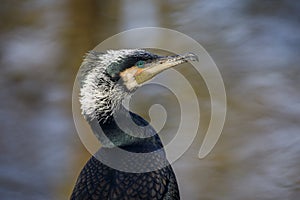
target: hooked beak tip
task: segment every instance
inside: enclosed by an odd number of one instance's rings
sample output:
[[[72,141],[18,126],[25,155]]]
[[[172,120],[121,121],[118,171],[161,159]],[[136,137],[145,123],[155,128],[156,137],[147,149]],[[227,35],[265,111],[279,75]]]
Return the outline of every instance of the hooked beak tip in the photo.
[[[189,52],[183,55],[186,60],[195,61],[199,62],[199,59],[197,55],[193,53]]]

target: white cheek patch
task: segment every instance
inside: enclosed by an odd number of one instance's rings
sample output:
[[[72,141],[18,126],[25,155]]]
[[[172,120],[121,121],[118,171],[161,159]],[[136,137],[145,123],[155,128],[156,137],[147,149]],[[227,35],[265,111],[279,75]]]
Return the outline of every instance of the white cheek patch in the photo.
[[[139,68],[138,68],[134,66],[135,67],[132,67],[120,73],[120,75],[124,83],[128,90],[132,90],[137,87],[139,86],[137,85],[139,85],[135,79],[135,75],[139,70]]]

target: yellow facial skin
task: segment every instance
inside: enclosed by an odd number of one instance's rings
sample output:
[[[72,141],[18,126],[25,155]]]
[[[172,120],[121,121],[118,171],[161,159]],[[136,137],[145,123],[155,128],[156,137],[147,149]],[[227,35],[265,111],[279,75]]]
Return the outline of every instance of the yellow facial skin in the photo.
[[[133,67],[127,69],[120,73],[120,75],[124,82],[127,88],[127,89],[131,90],[147,81],[151,79],[158,74],[170,68],[189,61],[198,61],[198,57],[195,54],[191,53],[186,53],[188,54],[181,55],[162,57],[159,58],[148,63],[145,63],[142,68],[137,66],[131,66]]]

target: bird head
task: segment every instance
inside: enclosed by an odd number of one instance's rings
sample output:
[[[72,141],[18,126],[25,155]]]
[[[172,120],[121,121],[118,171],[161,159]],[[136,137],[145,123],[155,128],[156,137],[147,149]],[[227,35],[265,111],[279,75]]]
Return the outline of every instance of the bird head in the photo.
[[[97,117],[106,120],[121,104],[123,99],[134,92],[138,88],[158,74],[165,70],[185,62],[198,60],[197,56],[191,52],[183,55],[167,56],[160,56],[142,49],[123,49],[121,50],[110,50],[104,53],[100,53],[95,51],[90,51],[86,56],[81,66],[79,79],[81,88],[80,91],[80,99],[82,112],[86,119],[93,119]]]

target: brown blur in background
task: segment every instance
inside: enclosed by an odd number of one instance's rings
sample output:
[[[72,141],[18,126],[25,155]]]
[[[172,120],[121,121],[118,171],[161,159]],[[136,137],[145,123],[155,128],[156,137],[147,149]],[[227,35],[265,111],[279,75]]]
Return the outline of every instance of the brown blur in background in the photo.
[[[174,165],[180,187],[182,199],[229,200],[268,200],[291,200],[300,199],[300,15],[300,2],[291,0],[230,0],[226,1],[216,0],[169,0],[165,1],[153,0],[114,0],[110,1],[82,0],[2,0],[0,8],[0,99],[0,153],[0,200],[21,199],[25,200],[52,199],[68,199],[78,174],[90,155],[81,143],[74,126],[72,115],[72,89],[75,76],[85,53],[110,36],[127,29],[148,26],[159,26],[183,32],[201,43],[217,64],[224,80],[228,101],[227,119],[221,138],[209,156],[200,161],[197,156],[203,137],[201,130],[192,146]],[[202,88],[196,88],[201,110],[201,129],[206,130],[210,116],[209,97],[204,82]],[[190,81],[201,81],[201,77],[196,77],[193,70],[184,69],[178,68]],[[160,90],[144,93],[146,101],[162,96]],[[176,126],[178,116],[171,116],[171,120],[166,128]],[[137,112],[145,116],[145,109],[136,105]],[[172,104],[172,98],[164,95],[168,105]]]

